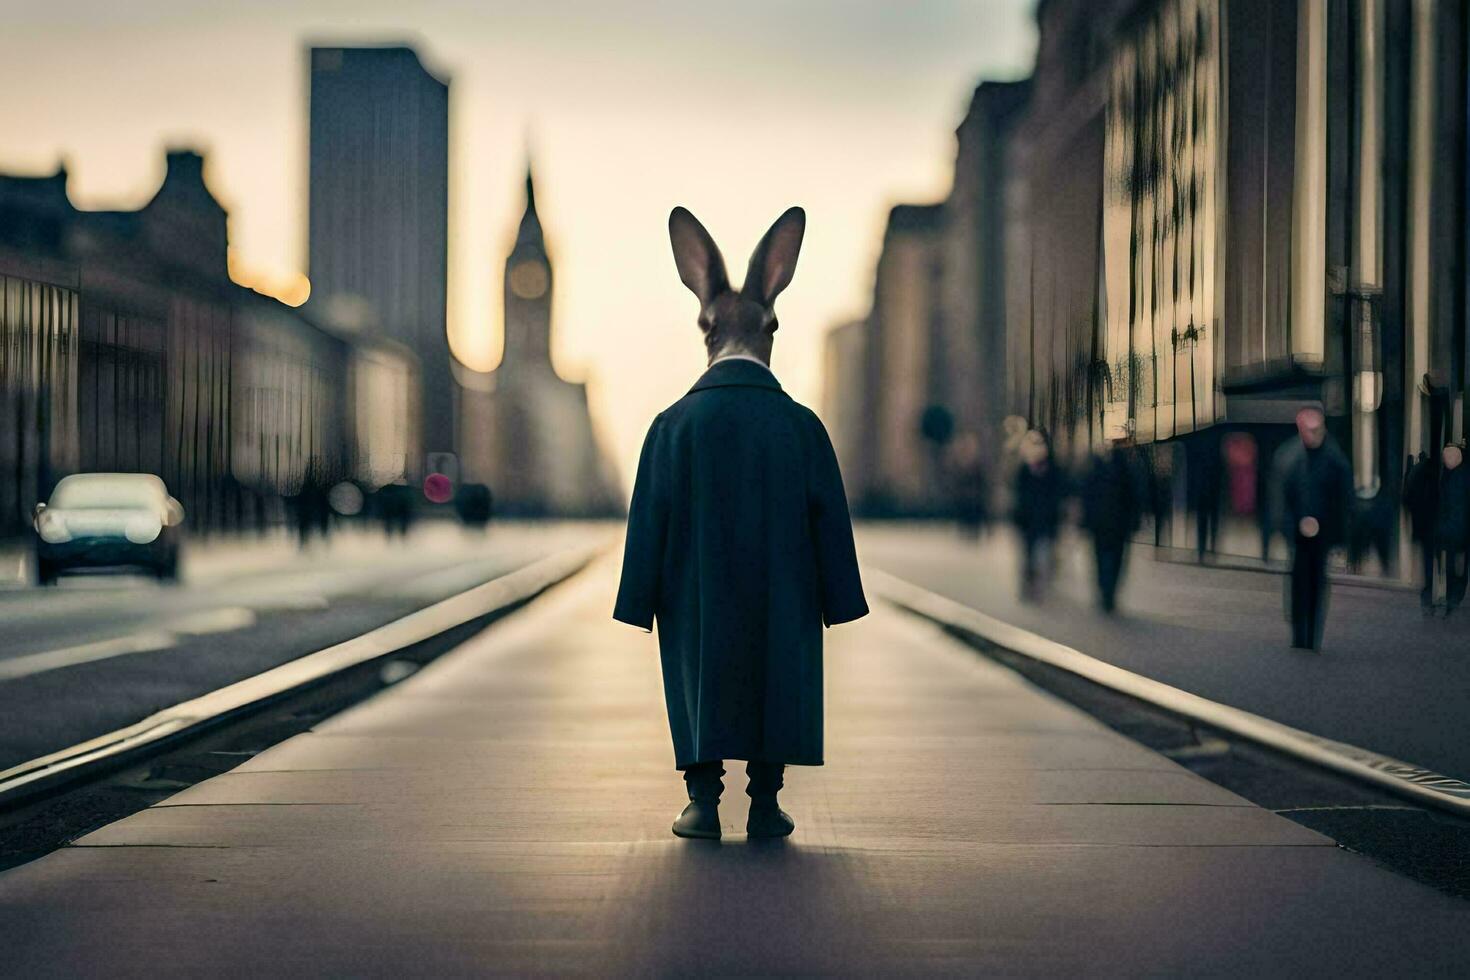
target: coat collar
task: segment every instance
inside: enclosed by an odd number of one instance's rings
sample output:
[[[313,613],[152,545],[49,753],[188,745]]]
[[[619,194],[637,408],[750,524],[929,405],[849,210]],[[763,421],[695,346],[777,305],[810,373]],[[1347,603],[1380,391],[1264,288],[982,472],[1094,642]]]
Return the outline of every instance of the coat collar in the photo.
[[[770,369],[761,364],[742,358],[728,358],[718,361],[709,367],[692,388],[691,392],[710,388],[738,386],[764,388],[779,391],[783,389]]]

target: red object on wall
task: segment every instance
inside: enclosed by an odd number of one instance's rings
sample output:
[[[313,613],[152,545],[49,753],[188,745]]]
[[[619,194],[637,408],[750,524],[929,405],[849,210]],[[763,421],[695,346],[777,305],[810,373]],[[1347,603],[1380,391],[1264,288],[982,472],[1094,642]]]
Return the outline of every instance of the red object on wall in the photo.
[[[1232,513],[1243,516],[1255,514],[1257,503],[1257,468],[1258,450],[1254,439],[1249,433],[1235,432],[1224,436],[1224,450],[1230,506]]]
[[[432,503],[440,504],[448,502],[452,498],[453,492],[452,482],[447,475],[440,473],[431,473],[424,479],[423,490],[426,499]]]

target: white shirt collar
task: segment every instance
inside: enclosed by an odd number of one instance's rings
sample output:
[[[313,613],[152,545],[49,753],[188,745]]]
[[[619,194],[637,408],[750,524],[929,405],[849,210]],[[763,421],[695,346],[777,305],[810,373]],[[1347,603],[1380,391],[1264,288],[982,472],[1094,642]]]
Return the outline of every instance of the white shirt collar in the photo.
[[[769,365],[755,356],[743,353],[732,353],[721,355],[710,364],[710,368],[723,361],[736,359],[747,360],[757,364],[774,374]]]

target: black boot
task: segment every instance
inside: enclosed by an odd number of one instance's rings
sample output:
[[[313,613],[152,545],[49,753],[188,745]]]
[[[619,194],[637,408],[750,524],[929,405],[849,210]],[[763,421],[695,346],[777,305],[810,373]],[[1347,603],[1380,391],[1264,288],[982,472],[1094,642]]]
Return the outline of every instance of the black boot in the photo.
[[[784,764],[750,761],[747,766],[749,781],[747,792],[751,799],[747,823],[747,835],[751,838],[782,838],[790,835],[795,828],[794,820],[780,808],[777,802],[777,795],[783,784]]]
[[[697,839],[721,839],[721,826],[718,809],[719,798],[723,790],[722,778],[724,771],[721,762],[694,763],[686,769],[684,774],[690,802],[673,824],[672,831],[677,837]]]
[[[747,835],[751,838],[780,838],[788,836],[794,831],[794,821],[778,804],[774,797],[752,799],[747,822]]]
[[[701,801],[691,801],[672,825],[672,832],[678,837],[696,839],[721,839],[721,826],[717,803]]]

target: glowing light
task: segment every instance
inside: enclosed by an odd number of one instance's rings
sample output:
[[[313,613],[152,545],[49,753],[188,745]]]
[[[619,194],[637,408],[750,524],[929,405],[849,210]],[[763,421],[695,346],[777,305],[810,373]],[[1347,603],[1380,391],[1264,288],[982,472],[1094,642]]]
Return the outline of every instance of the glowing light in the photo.
[[[271,297],[291,307],[299,307],[309,298],[311,291],[311,281],[302,273],[295,271],[279,274],[274,274],[249,266],[239,255],[238,251],[232,247],[227,250],[227,263],[228,273],[232,281],[263,295]]]
[[[161,532],[163,524],[159,514],[141,514],[128,520],[124,528],[124,534],[127,540],[136,544],[147,544],[157,539]]]
[[[43,512],[37,522],[37,530],[41,537],[48,543],[55,544],[70,541],[72,537],[61,516],[54,512]]]

